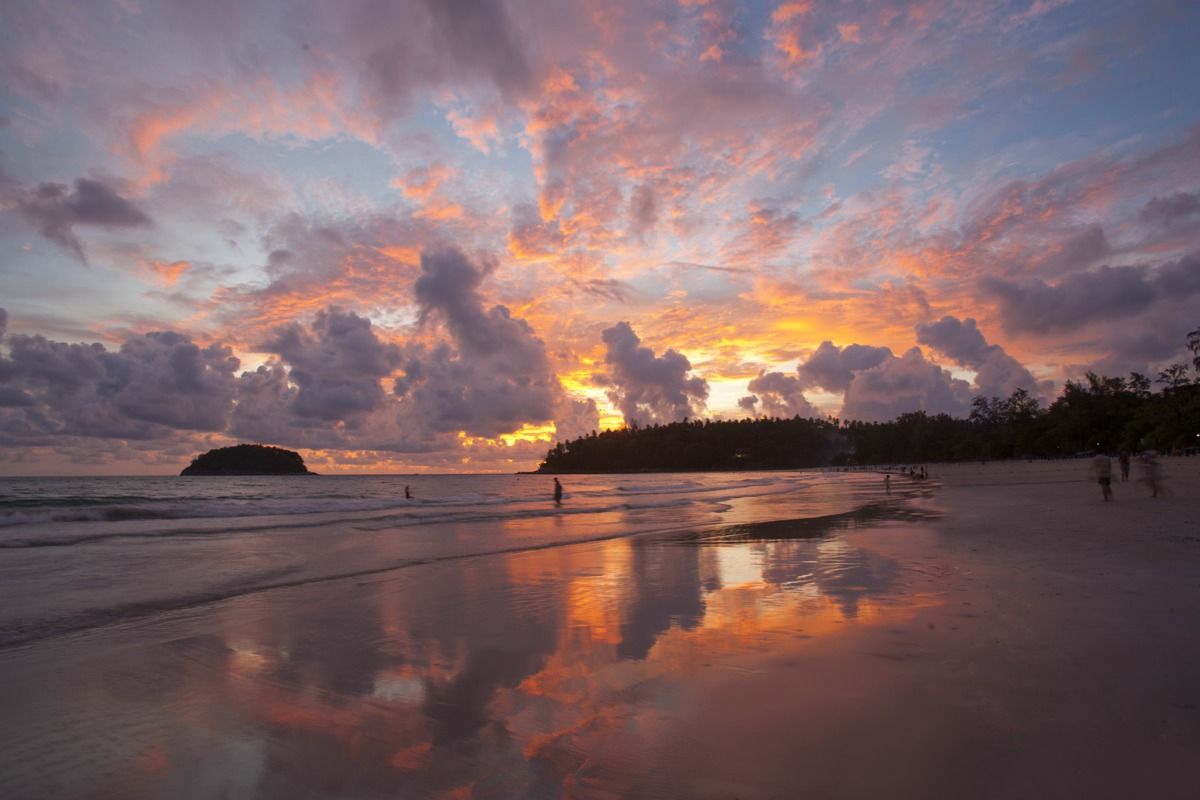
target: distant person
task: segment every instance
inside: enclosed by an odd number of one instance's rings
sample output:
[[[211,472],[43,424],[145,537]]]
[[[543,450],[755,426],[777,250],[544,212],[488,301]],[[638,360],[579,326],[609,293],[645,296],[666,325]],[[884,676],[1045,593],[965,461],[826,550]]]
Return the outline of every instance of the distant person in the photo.
[[[890,496],[891,490],[891,483],[890,472],[885,475],[885,487],[886,491]]]
[[[1122,451],[1119,455],[1118,459],[1121,475],[1122,482],[1127,481],[1129,476],[1131,458],[1128,452]]]
[[[409,486],[407,484],[405,487],[405,498],[408,499],[412,499],[412,497]]]
[[[1140,476],[1140,480],[1150,488],[1152,497],[1157,497],[1159,493],[1160,489],[1161,474],[1156,452],[1151,450],[1142,454],[1139,458]]]
[[[561,504],[563,493],[563,488],[560,482],[557,478],[554,478],[554,502],[557,504]]]
[[[1111,481],[1112,477],[1111,462],[1110,458],[1102,454],[1098,454],[1091,461],[1089,469],[1089,474],[1090,478],[1098,482],[1101,488],[1103,500],[1108,501],[1112,498]]]

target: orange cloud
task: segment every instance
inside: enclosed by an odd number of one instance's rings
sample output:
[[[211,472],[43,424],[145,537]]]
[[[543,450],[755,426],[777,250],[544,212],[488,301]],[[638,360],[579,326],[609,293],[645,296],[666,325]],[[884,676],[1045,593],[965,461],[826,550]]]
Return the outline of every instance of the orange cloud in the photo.
[[[169,263],[156,260],[152,262],[152,268],[155,274],[161,278],[168,286],[174,286],[178,280],[190,267],[189,262],[182,260]]]
[[[807,15],[811,11],[812,7],[811,2],[804,1],[804,2],[791,1],[782,3],[773,10],[771,17],[772,21],[777,24],[787,22],[799,16]]]
[[[418,200],[426,200],[448,180],[456,174],[456,170],[441,164],[422,166],[411,169],[401,178],[394,179],[391,185],[401,190],[407,198]]]

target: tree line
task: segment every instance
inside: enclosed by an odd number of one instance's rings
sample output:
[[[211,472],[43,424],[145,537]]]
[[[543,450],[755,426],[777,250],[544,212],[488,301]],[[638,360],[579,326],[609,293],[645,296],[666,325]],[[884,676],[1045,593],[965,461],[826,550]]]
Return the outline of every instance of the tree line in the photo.
[[[966,419],[914,410],[888,422],[843,421],[838,419],[764,418],[727,421],[696,420],[646,426],[633,422],[621,429],[598,432],[553,446],[537,471],[544,473],[775,469],[988,459],[1065,457],[1093,452],[1138,452],[1152,448],[1164,453],[1193,452],[1200,444],[1200,328],[1188,333],[1187,344],[1194,356],[1191,371],[1187,364],[1172,364],[1154,378],[1134,372],[1127,379],[1087,373],[1084,379],[1067,381],[1061,394],[1046,408],[1023,387],[1007,398],[977,396]]]

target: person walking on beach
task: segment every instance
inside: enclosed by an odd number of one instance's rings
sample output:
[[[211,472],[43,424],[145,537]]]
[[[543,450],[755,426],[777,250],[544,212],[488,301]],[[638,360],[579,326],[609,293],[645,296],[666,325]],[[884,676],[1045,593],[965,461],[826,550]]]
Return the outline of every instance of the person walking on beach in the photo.
[[[1103,500],[1108,501],[1112,498],[1111,481],[1112,477],[1111,460],[1106,456],[1102,454],[1097,454],[1091,461],[1089,471],[1089,476],[1098,482],[1101,488]]]
[[[1130,468],[1130,456],[1128,452],[1122,451],[1119,455],[1118,460],[1122,483],[1128,480]]]
[[[408,499],[412,499],[412,496],[410,490],[410,488],[407,484],[405,487],[405,498]]]
[[[563,492],[563,487],[557,478],[554,478],[554,501],[556,505],[560,505],[562,500]]]
[[[890,472],[885,475],[885,487],[886,491],[890,496],[891,490],[891,481]]]

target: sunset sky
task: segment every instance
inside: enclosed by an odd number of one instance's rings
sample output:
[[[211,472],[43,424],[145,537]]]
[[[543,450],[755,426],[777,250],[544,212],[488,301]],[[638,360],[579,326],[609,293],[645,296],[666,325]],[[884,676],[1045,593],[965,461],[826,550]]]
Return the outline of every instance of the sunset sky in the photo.
[[[252,440],[300,450],[318,472],[510,471],[535,467],[553,441],[633,421],[803,415],[882,420],[915,409],[964,415],[974,394],[1005,396],[1022,386],[1049,403],[1069,377],[1156,371],[1185,357],[1185,334],[1200,325],[1200,7],[1192,2],[815,2],[446,0],[305,2],[98,0],[77,3],[0,0],[0,474],[174,473],[204,449]]]

